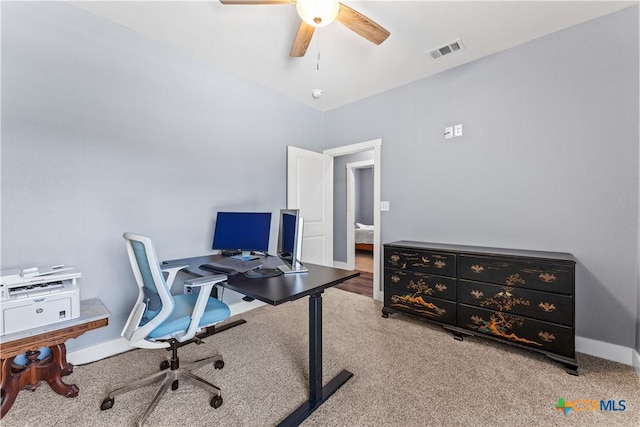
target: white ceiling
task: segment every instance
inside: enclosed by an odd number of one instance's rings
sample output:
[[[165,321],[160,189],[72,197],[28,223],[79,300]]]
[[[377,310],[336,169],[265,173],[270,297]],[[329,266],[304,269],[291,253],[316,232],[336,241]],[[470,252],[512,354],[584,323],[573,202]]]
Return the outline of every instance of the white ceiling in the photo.
[[[106,18],[213,65],[248,79],[323,112],[366,97],[414,81],[565,28],[630,6],[639,2],[595,1],[374,1],[355,1],[343,0],[345,4],[364,14],[390,31],[391,35],[383,44],[376,46],[337,22],[316,30],[306,55],[302,58],[289,58],[290,48],[299,23],[295,5],[223,5],[216,1],[117,1],[111,2],[75,1],[71,3],[96,15]],[[459,38],[465,49],[435,61],[427,52]],[[312,95],[313,89],[322,89],[322,96],[316,99]]]

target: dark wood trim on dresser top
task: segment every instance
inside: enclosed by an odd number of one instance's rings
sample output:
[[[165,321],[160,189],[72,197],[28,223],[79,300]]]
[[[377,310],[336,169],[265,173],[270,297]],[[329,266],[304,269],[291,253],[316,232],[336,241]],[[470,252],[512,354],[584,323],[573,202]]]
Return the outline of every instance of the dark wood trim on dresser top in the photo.
[[[479,336],[541,353],[563,364],[568,373],[576,375],[578,367],[575,352],[575,259],[570,253],[549,252],[403,241],[384,244],[384,295],[383,318],[393,313],[407,314],[439,324],[453,333],[456,339],[462,340],[465,335]]]

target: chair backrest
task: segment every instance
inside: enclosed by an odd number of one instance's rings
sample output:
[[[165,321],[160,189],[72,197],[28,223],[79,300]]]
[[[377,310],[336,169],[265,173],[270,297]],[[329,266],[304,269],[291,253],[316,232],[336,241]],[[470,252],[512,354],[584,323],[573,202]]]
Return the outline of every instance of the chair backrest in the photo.
[[[145,348],[167,347],[167,343],[156,343],[146,340],[149,334],[170,316],[175,306],[174,300],[160,267],[151,238],[128,232],[123,235],[125,240],[129,258],[139,290],[138,298],[121,335],[130,341],[132,345]]]

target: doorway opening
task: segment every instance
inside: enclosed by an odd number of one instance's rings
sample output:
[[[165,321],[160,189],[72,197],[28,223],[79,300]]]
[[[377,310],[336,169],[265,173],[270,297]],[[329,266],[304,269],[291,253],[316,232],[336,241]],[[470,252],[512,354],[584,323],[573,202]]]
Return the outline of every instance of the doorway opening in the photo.
[[[358,270],[362,273],[358,278],[352,279],[338,287],[381,300],[383,295],[380,286],[380,252],[381,248],[380,197],[381,179],[380,175],[381,161],[381,139],[324,150],[324,154],[332,156],[336,163],[336,158],[349,159],[352,154],[367,152],[366,160],[349,161],[346,165],[346,182],[344,190],[346,194],[346,205],[338,206],[336,197],[334,215],[334,221],[336,248],[344,251],[343,255],[338,251],[334,251],[335,266]],[[373,187],[372,196],[368,201],[371,205],[371,216],[365,221],[371,224],[365,224],[356,220],[356,205],[357,193],[355,188],[357,184],[356,174],[366,169],[372,174]],[[366,242],[356,241],[356,227],[360,229],[367,228],[368,237]],[[336,172],[345,173],[338,170],[343,168],[336,167]]]

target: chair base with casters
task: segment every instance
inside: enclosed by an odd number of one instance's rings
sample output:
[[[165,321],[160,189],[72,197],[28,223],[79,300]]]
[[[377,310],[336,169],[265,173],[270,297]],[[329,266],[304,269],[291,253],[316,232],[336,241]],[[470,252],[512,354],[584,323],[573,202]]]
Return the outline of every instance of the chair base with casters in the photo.
[[[225,366],[221,355],[217,355],[189,363],[181,368],[178,355],[176,350],[183,344],[174,339],[169,341],[171,353],[171,359],[163,361],[160,365],[160,371],[122,387],[116,389],[110,392],[101,405],[101,410],[106,410],[112,408],[115,402],[115,396],[120,395],[139,388],[162,381],[162,383],[146,410],[138,422],[140,427],[146,420],[159,401],[171,385],[172,390],[177,390],[179,386],[179,380],[185,379],[192,380],[193,383],[206,390],[214,394],[210,401],[210,406],[217,409],[221,406],[223,402],[220,389],[202,378],[193,374],[191,371],[211,363],[214,364],[215,369],[221,369]]]

